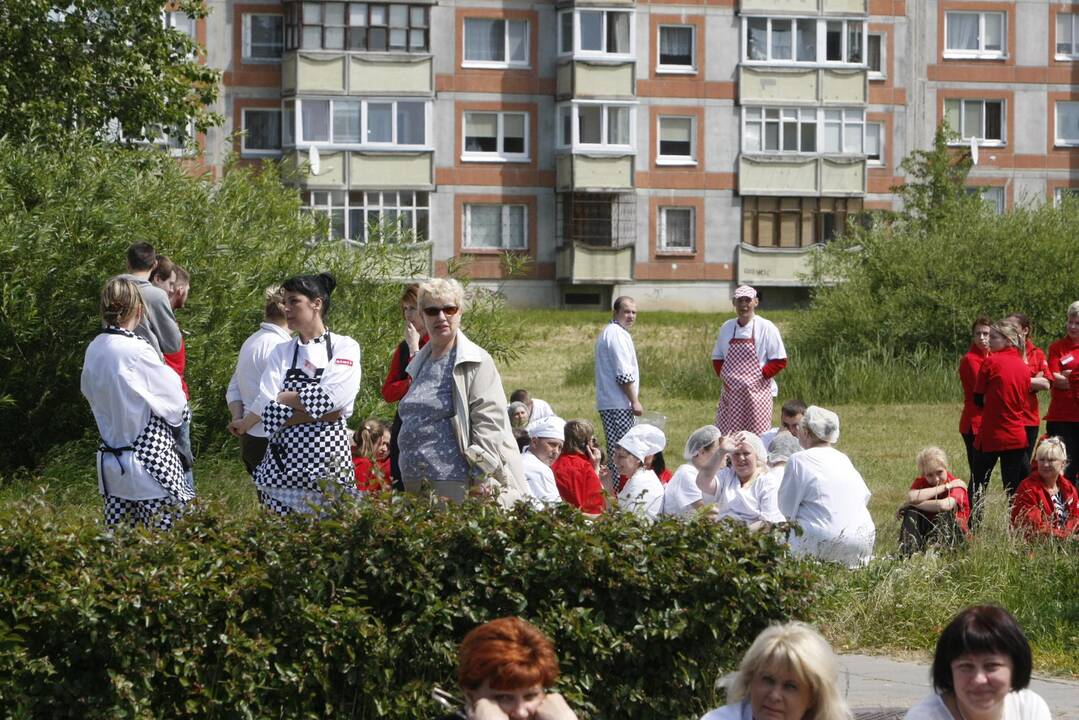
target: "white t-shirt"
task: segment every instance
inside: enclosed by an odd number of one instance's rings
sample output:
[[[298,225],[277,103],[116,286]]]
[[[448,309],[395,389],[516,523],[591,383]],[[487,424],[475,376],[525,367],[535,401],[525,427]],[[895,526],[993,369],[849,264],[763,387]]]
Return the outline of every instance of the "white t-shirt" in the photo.
[[[797,523],[804,529],[801,538],[791,534],[789,542],[794,555],[808,555],[854,567],[867,564],[872,557],[876,528],[867,507],[871,494],[862,477],[845,454],[832,447],[825,446],[803,450],[791,456],[786,466],[778,495],[778,509],[790,522]]]
[[[642,467],[629,479],[617,497],[620,506],[624,509],[647,517],[654,520],[658,517],[663,507],[664,497],[664,487],[655,473]]]
[[[558,490],[552,469],[530,451],[526,449],[521,455],[525,478],[531,495],[539,503],[533,503],[540,507],[561,503],[562,499]]]
[[[664,489],[663,514],[675,516],[694,516],[699,510],[691,506],[695,502],[702,501],[706,504],[715,504],[718,495],[706,495],[701,491],[697,483],[699,472],[697,468],[688,462],[678,468],[668,482]]]
[[[531,414],[528,420],[533,421],[547,417],[554,416],[555,414],[550,404],[543,400],[538,398],[532,398],[532,405]]]
[[[619,379],[631,381],[635,390],[639,391],[640,376],[634,343],[630,333],[613,320],[604,328],[595,344],[595,368],[596,410],[628,409],[633,406],[621,388],[622,384]]]
[[[273,349],[278,345],[291,340],[289,330],[273,323],[263,322],[258,330],[246,339],[240,348],[235,369],[226,392],[226,402],[241,401],[245,412],[252,407],[258,394],[261,378]],[[247,434],[257,437],[266,437],[263,425],[260,421],[249,430]]]
[[[706,713],[700,720],[752,720],[752,709],[748,700],[729,704]]]
[[[730,517],[748,524],[759,521],[775,523],[784,522],[785,518],[779,510],[777,499],[780,482],[774,475],[763,474],[744,488],[732,467],[721,468],[717,476],[720,518]]]
[[[753,319],[744,326],[738,325],[737,317],[730,319],[722,325],[713,348],[712,359],[725,359],[729,344],[732,339],[745,339],[754,338],[755,350],[761,368],[770,360],[787,358],[787,354],[778,328],[770,321],[756,314]],[[778,396],[778,386],[774,378],[770,382],[772,397]]]
[[[1052,716],[1046,702],[1038,695],[1027,688],[1009,693],[1005,698],[1004,703],[1003,720],[1051,720]],[[939,695],[934,693],[923,699],[906,713],[903,720],[955,720]]]

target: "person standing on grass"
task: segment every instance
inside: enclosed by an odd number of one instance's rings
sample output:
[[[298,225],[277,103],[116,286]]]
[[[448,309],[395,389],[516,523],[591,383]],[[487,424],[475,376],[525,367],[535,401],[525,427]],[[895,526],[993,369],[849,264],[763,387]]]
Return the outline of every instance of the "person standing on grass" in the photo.
[[[937,543],[947,547],[956,545],[969,531],[970,507],[966,483],[956,478],[948,471],[946,454],[938,447],[928,447],[920,451],[916,459],[919,475],[911,485],[906,502],[900,508],[897,514],[901,522],[899,545],[902,553],[907,556],[924,550],[929,542]]]
[[[1023,354],[1031,375],[1032,380],[1030,389],[1026,396],[1027,404],[1025,419],[1025,428],[1029,450],[1033,451],[1038,437],[1041,422],[1038,393],[1050,389],[1050,374],[1045,355],[1042,350],[1034,345],[1030,340],[1031,326],[1029,318],[1024,313],[1013,313],[1004,318],[1014,323],[1020,328],[1024,349]]]
[[[755,289],[746,284],[735,289],[733,301],[737,316],[725,322],[720,329],[712,354],[713,370],[723,381],[723,388],[716,412],[715,423],[724,437],[743,430],[759,436],[767,432],[771,424],[773,400],[778,395],[778,387],[773,377],[787,366],[787,354],[778,328],[771,322],[755,314],[759,299]]]
[[[1018,486],[1012,508],[1011,519],[1012,527],[1026,534],[1028,538],[1040,536],[1073,539],[1079,538],[1079,495],[1074,485],[1065,478],[1062,472],[1067,460],[1067,449],[1059,437],[1048,437],[1039,444],[1034,454],[1036,469]]]
[[[959,429],[965,445],[969,473],[973,473],[975,465],[974,459],[976,454],[974,447],[975,438],[980,428],[983,409],[974,402],[974,387],[982,364],[989,353],[989,338],[992,322],[987,316],[981,315],[971,325],[972,336],[970,348],[960,361],[958,371],[964,395],[964,402],[959,424]]]
[[[1079,362],[1079,301],[1075,301],[1067,308],[1066,336],[1051,344],[1048,353],[1048,365],[1051,375],[1051,396],[1049,409],[1045,417],[1047,433],[1062,439],[1069,452],[1068,462],[1063,475],[1075,486],[1079,473],[1079,375],[1072,375]]]
[[[406,286],[400,298],[400,303],[404,322],[403,337],[391,359],[391,364],[381,389],[383,400],[388,403],[397,403],[406,395],[411,383],[411,378],[405,370],[411,360],[429,340],[417,307],[419,283],[413,283]],[[397,441],[401,428],[401,418],[399,412],[395,412],[390,428],[389,456],[391,481],[395,489],[404,490],[399,463],[400,448]]]
[[[270,286],[265,289],[264,319],[258,330],[246,339],[240,349],[235,368],[226,392],[226,399],[232,420],[240,420],[253,405],[258,395],[261,378],[273,349],[277,346],[290,340],[291,336],[285,315],[284,290],[279,286]],[[255,470],[262,461],[268,445],[267,432],[259,421],[239,437],[241,458],[248,473],[254,475]]]
[[[611,473],[615,478],[614,450],[618,442],[633,425],[634,416],[640,416],[645,412],[639,397],[640,375],[635,347],[630,331],[636,322],[637,308],[634,300],[627,296],[620,296],[613,302],[613,317],[601,333],[595,344],[595,381],[596,405],[603,425]]]
[[[145,310],[142,320],[135,330],[135,334],[147,340],[159,355],[174,353],[181,349],[182,337],[176,323],[168,293],[150,282],[150,277],[156,266],[158,257],[153,246],[146,242],[136,242],[129,247],[126,253],[127,273],[120,276],[135,282],[143,299]]]
[[[188,273],[182,267],[163,255],[158,255],[156,265],[149,278],[151,283],[166,293],[169,299],[170,306],[174,312],[186,304],[190,282]],[[185,461],[185,477],[190,487],[194,490],[193,465],[193,452],[191,442],[191,431],[190,412],[177,431],[177,445],[181,454]],[[190,398],[188,387],[184,377],[186,366],[186,349],[184,337],[180,331],[180,348],[175,352],[162,354],[166,365],[171,368],[179,375],[185,397]]]

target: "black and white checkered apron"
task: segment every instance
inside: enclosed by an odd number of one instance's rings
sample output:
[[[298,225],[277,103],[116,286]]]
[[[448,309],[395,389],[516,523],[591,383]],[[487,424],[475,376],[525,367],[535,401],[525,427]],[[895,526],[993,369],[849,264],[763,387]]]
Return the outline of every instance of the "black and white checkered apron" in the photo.
[[[151,413],[149,422],[131,445],[118,448],[109,447],[102,439],[99,447],[98,468],[103,485],[104,516],[107,526],[123,524],[130,526],[140,525],[160,529],[168,529],[194,496],[186,481],[172,430],[162,418]],[[136,500],[111,495],[104,481],[104,466],[106,455],[113,455],[122,472],[126,472],[120,459],[124,452],[132,452],[145,469],[161,486],[167,495],[159,498]],[[110,325],[104,332],[145,340],[131,332]],[[184,408],[184,421],[190,421],[189,409]]]
[[[314,422],[282,427],[270,436],[268,449],[253,475],[259,499],[264,508],[279,515],[316,512],[318,508],[342,494],[358,497],[345,419],[330,423]],[[310,416],[319,417],[334,410],[333,400],[320,384],[324,369],[319,368],[312,378],[297,367],[299,343],[294,339],[295,345],[290,369],[286,372],[282,391],[296,391]],[[280,426],[292,412],[289,408],[274,402],[267,405],[262,418],[264,425]],[[333,359],[332,345],[328,331],[324,337],[327,344],[327,363]]]

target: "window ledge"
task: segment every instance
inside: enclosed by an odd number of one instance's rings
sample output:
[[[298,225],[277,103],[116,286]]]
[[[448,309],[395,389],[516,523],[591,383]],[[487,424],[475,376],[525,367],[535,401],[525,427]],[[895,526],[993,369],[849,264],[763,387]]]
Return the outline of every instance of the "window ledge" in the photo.
[[[698,71],[697,68],[690,66],[661,66],[656,66],[656,74],[667,75],[697,75]]]
[[[870,81],[887,81],[887,75],[882,72],[875,72],[871,71],[866,75]]]
[[[882,160],[869,160],[867,157],[866,164],[867,168],[883,168],[886,166]]]
[[[947,60],[1005,60],[1009,57],[1006,53],[998,52],[951,51],[950,51],[945,50],[942,57]]]
[[[279,157],[283,154],[281,150],[260,150],[242,149],[239,155],[243,158],[270,158]]]
[[[281,58],[258,58],[243,56],[241,59],[241,64],[246,65],[280,65],[282,61]]]
[[[504,70],[531,70],[531,65],[526,63],[524,64],[500,62],[490,61],[492,62],[480,61],[462,61],[461,66],[464,69]]]
[[[528,253],[529,249],[525,247],[478,248],[474,248],[466,246],[462,246],[461,251],[463,254],[478,255],[499,255],[512,252],[517,253]]]
[[[289,150],[306,151],[313,147],[317,147],[320,152],[344,152],[383,153],[392,154],[397,153],[404,154],[433,153],[435,148],[428,146],[382,145],[345,144],[334,144],[318,142],[303,142],[284,148]]]
[[[1069,149],[1075,149],[1079,148],[1079,140],[1070,141],[1062,140],[1054,140],[1054,148]]]
[[[575,155],[598,155],[621,156],[632,156],[636,155],[635,149],[631,147],[612,147],[599,145],[595,146],[587,145],[578,145],[571,148],[560,148],[564,151],[567,151]]]
[[[988,141],[979,139],[977,142],[978,147],[983,148],[1003,148],[1007,147],[1007,143],[1003,141],[998,141],[994,140]],[[961,148],[970,147],[970,138],[965,138],[967,139],[956,141],[951,141],[947,144],[951,147]]]
[[[680,167],[696,167],[699,163],[694,159],[690,158],[668,157],[657,157],[655,162],[657,166]]]
[[[485,154],[471,154],[463,153],[460,157],[461,162],[467,162],[497,164],[525,164],[530,162],[530,157],[507,157]]]
[[[563,59],[571,59],[574,61],[585,61],[600,64],[623,64],[635,62],[637,57],[633,54],[586,53],[578,52],[573,53],[566,53],[559,56]]]
[[[691,259],[696,257],[697,253],[696,249],[657,249],[655,254],[657,259],[665,258],[676,259]]]
[[[1074,62],[1079,61],[1079,55],[1060,54],[1055,54],[1054,59],[1061,62]]]

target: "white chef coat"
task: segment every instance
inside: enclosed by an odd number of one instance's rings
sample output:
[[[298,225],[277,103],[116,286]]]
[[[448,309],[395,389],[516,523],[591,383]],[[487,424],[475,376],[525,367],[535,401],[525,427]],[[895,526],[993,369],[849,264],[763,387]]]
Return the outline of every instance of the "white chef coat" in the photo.
[[[321,389],[328,395],[333,406],[331,411],[312,413],[317,417],[336,410],[342,411],[341,419],[347,419],[353,412],[355,398],[359,390],[361,379],[360,359],[361,355],[359,344],[351,337],[329,333],[306,343],[301,342],[299,337],[279,344],[272,349],[260,381],[259,392],[249,411],[261,416],[269,403],[275,401],[283,386],[286,373],[292,368],[293,355],[296,348],[296,367],[312,378],[318,369],[324,369],[320,382]],[[333,359],[328,361],[326,338],[328,334],[332,347]]]
[[[725,359],[729,344],[732,339],[745,339],[754,338],[755,351],[761,368],[770,360],[787,358],[787,354],[779,331],[775,324],[756,314],[753,319],[744,326],[740,326],[736,318],[729,319],[722,325],[712,352],[712,359]],[[778,385],[773,377],[770,381],[772,396],[776,397],[778,393]]]
[[[251,409],[258,394],[261,379],[273,347],[292,339],[288,329],[269,322],[262,322],[259,329],[246,339],[240,349],[235,369],[226,392],[226,402],[231,403],[239,400],[242,404],[245,412]],[[247,434],[258,437],[267,437],[261,420],[249,430]]]
[[[130,447],[150,422],[152,413],[173,427],[180,426],[187,400],[183,392],[179,375],[165,364],[155,349],[141,338],[117,334],[102,333],[92,340],[86,350],[80,385],[82,393],[89,401],[102,441],[112,448]],[[118,457],[110,453],[98,453],[99,491],[119,498],[139,500],[167,497],[168,493],[131,450]]]
[[[654,520],[658,517],[663,507],[664,495],[664,486],[653,471],[640,467],[626,483],[617,497],[620,507],[624,509],[647,517]]]
[[[700,489],[697,483],[699,472],[697,468],[690,463],[685,463],[678,468],[664,488],[663,514],[677,516],[692,516],[699,512],[697,508],[692,507],[693,502],[702,501],[706,504],[715,504],[718,495],[705,495]]]
[[[635,390],[639,392],[640,374],[633,339],[628,331],[616,322],[610,321],[601,333],[595,344],[595,382],[597,410],[630,409],[632,405],[618,381],[619,376],[632,378],[632,384]]]
[[[786,466],[778,496],[778,509],[789,521],[800,524],[804,532],[800,538],[792,534],[789,540],[794,555],[809,555],[854,567],[867,564],[872,557],[875,538],[875,526],[867,508],[871,494],[862,477],[845,454],[832,447],[823,446],[803,450],[791,456]]]
[[[537,398],[532,398],[532,408],[529,420],[533,421],[547,417],[554,416],[555,414],[550,404],[544,400]]]
[[[552,469],[530,451],[530,449],[526,449],[521,455],[525,478],[531,495],[536,501],[535,506],[540,507],[556,504],[562,502]]]
[[[764,473],[744,488],[733,468],[725,467],[717,473],[719,518],[731,517],[747,524],[759,521],[774,523],[784,522],[786,518],[779,512],[777,498],[781,477]]]

